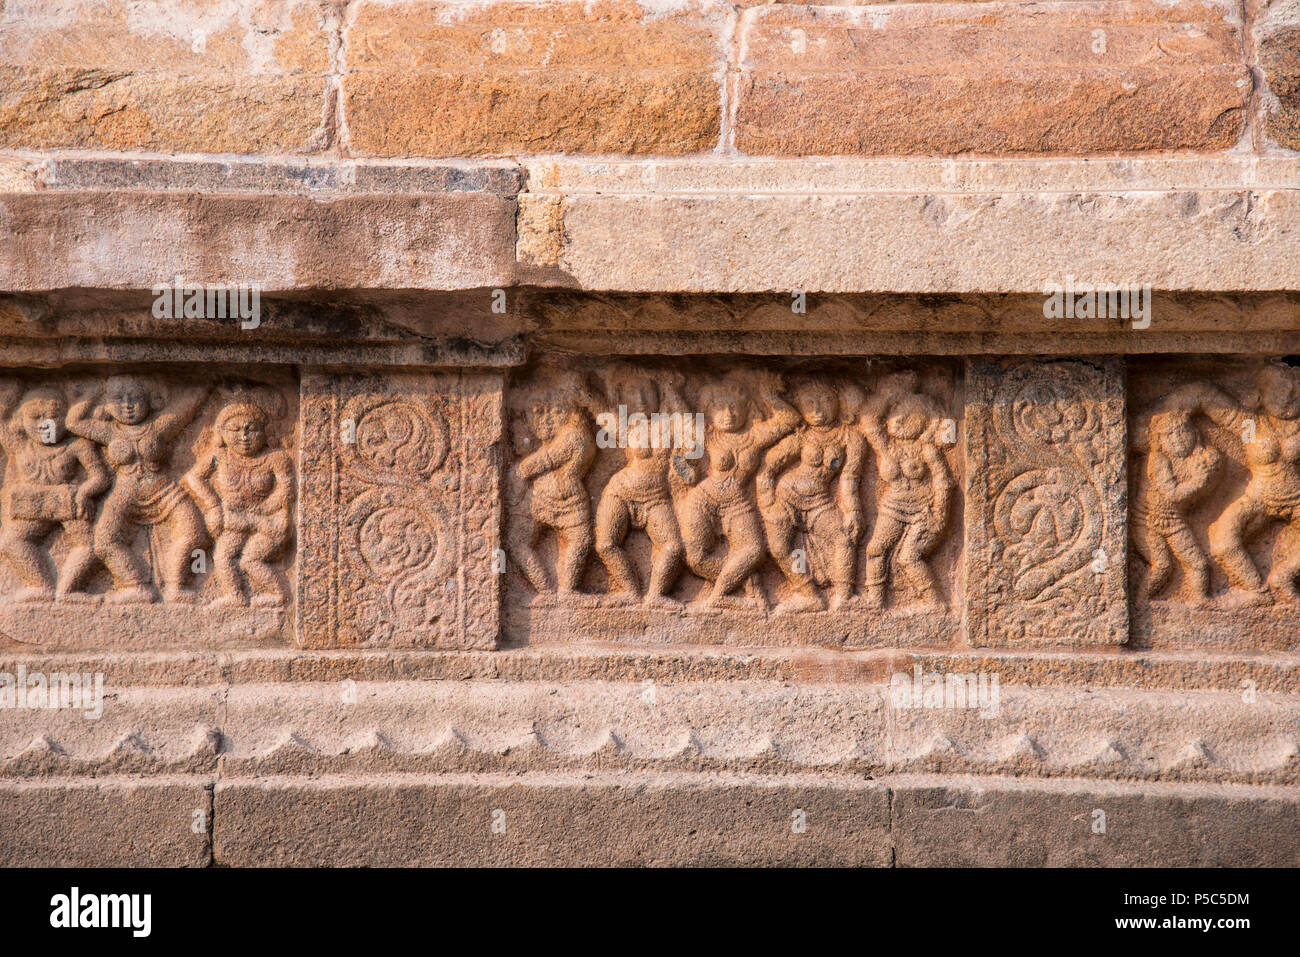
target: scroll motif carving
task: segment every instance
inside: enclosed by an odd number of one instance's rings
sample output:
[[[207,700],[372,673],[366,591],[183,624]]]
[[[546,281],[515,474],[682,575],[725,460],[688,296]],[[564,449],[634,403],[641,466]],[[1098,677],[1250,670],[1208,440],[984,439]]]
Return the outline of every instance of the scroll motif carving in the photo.
[[[1076,362],[971,363],[968,414],[972,462],[967,508],[968,579],[967,610],[971,641],[977,644],[1100,644],[1125,640],[1127,616],[1123,585],[1124,554],[1123,417],[1122,368],[1108,360],[1099,364]]]
[[[497,519],[496,446],[500,431],[500,389],[496,377],[461,374],[399,374],[377,377],[321,373],[304,376],[305,458],[310,464],[301,510],[305,561],[300,574],[310,607],[300,608],[298,637],[310,647],[363,646],[490,647],[496,644]]]
[[[949,370],[859,366],[780,368],[741,363],[719,367],[700,362],[627,364],[538,365],[510,387],[513,461],[507,470],[512,575],[526,593],[530,633],[569,621],[585,634],[617,637],[632,628],[642,634],[687,615],[694,640],[727,640],[730,624],[743,622],[748,634],[783,634],[784,640],[868,644],[900,614],[909,615],[921,640],[949,616],[953,544],[944,550],[942,575],[931,566],[951,524],[959,429],[951,411],[955,378]],[[559,605],[585,610],[575,616],[547,618],[543,610]]]

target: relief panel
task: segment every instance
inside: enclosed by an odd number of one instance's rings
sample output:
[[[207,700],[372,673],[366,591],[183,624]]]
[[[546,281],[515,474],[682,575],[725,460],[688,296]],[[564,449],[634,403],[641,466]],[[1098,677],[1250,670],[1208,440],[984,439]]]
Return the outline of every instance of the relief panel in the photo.
[[[286,642],[292,633],[297,400],[296,388],[286,374],[228,374],[209,369],[92,369],[0,376],[0,443],[5,459],[0,501],[0,632],[7,643],[43,647],[198,647]]]
[[[1133,407],[1130,436],[1129,481],[1133,493],[1131,578],[1135,597],[1134,644],[1145,647],[1192,646],[1292,650],[1300,646],[1300,463],[1300,369],[1272,359],[1138,360],[1131,365],[1130,378]]]
[[[789,363],[701,360],[601,362],[576,358],[538,362],[513,379],[508,398],[512,455],[506,467],[511,641],[591,639],[748,644],[874,645],[892,643],[949,643],[957,629],[957,552],[960,547],[960,384],[954,363]]]

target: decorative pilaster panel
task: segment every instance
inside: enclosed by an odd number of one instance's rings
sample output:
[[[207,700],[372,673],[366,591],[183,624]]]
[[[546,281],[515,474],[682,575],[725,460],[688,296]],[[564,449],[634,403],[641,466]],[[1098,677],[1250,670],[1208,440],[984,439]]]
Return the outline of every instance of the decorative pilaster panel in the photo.
[[[966,498],[966,620],[969,643],[979,646],[1112,645],[1127,641],[1125,421],[1124,375],[1122,361],[1106,359],[1094,361],[973,361],[968,365],[966,422],[969,465]]]
[[[493,648],[498,640],[499,567],[494,569],[500,526],[499,471],[502,377],[485,372],[387,373],[381,376],[308,372],[302,378],[301,410],[303,415],[300,592],[296,635],[303,647]]]

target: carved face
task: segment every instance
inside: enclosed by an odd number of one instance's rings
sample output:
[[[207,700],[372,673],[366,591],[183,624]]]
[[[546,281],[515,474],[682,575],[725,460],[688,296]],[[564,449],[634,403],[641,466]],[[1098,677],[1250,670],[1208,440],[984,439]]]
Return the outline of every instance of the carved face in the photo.
[[[530,415],[534,433],[543,442],[551,440],[556,435],[566,419],[566,413],[562,410],[552,406],[539,405],[532,407]]]
[[[1193,451],[1197,443],[1197,436],[1190,423],[1185,420],[1175,419],[1167,424],[1159,438],[1160,444],[1164,451],[1170,456],[1176,458],[1184,458]]]
[[[923,409],[919,408],[917,403],[904,400],[895,404],[886,421],[886,428],[889,435],[894,438],[905,440],[915,440],[923,434],[928,423],[928,417]]]
[[[53,444],[62,440],[65,434],[64,422],[66,408],[63,402],[52,397],[30,398],[22,404],[19,414],[24,432],[33,443]]]
[[[658,390],[653,381],[647,378],[636,378],[630,382],[623,393],[628,412],[642,412],[647,413],[658,410],[659,402]]]
[[[221,436],[226,447],[243,456],[252,456],[258,454],[265,448],[266,442],[265,426],[257,416],[246,413],[236,413],[225,418],[220,427]]]
[[[833,424],[838,416],[838,398],[834,389],[822,383],[807,383],[795,393],[795,403],[806,423],[814,427],[821,427]]]
[[[1260,397],[1265,410],[1275,417],[1288,420],[1300,418],[1300,391],[1297,387],[1296,375],[1291,370],[1270,366],[1261,371],[1258,384]]]
[[[107,384],[105,405],[108,412],[118,422],[129,425],[139,424],[147,419],[152,411],[149,394],[143,383],[130,377],[116,377]]]
[[[731,433],[743,429],[748,422],[748,408],[744,396],[737,390],[733,389],[719,388],[709,398],[709,424],[719,431]]]

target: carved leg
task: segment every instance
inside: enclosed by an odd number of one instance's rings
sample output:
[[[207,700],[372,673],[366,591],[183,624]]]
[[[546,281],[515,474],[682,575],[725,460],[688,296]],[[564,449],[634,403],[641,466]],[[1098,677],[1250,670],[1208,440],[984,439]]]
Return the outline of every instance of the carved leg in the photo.
[[[1258,605],[1268,603],[1270,599],[1261,576],[1245,547],[1245,536],[1248,529],[1266,515],[1264,507],[1252,499],[1243,497],[1232,503],[1220,518],[1209,527],[1209,539],[1212,554],[1236,587],[1241,590],[1231,603],[1242,605]]]
[[[1148,596],[1154,597],[1162,592],[1168,583],[1172,572],[1172,554],[1170,546],[1163,534],[1149,528],[1146,533],[1146,550],[1150,568],[1148,578]]]
[[[1210,567],[1207,559],[1189,528],[1184,526],[1169,534],[1168,545],[1173,554],[1182,565],[1197,602],[1201,603],[1208,600],[1210,585]]]
[[[246,533],[227,530],[219,536],[214,546],[213,557],[213,572],[222,594],[212,603],[216,606],[243,604],[242,584],[238,569],[240,551],[245,542]]]
[[[279,572],[271,563],[283,549],[284,541],[258,531],[250,537],[243,548],[240,565],[249,582],[252,605],[256,607],[282,607],[288,601],[288,592]]]
[[[646,522],[646,532],[652,544],[652,565],[650,581],[645,598],[646,603],[666,607],[676,607],[679,603],[667,596],[679,575],[685,551],[675,514],[670,504],[661,504],[650,509]]]
[[[557,530],[558,549],[557,568],[557,586],[559,595],[569,596],[578,593],[583,575],[594,543],[594,536],[588,520],[568,528]]]
[[[1296,579],[1300,572],[1300,529],[1293,522],[1280,531],[1274,553],[1274,562],[1267,580],[1267,586],[1283,600],[1295,605],[1300,605],[1300,594],[1296,587]]]
[[[54,522],[42,521],[10,520],[6,524],[0,538],[0,552],[26,586],[11,596],[12,601],[19,602],[49,600],[54,599],[55,579],[53,563],[40,543],[54,526]]]
[[[94,551],[113,577],[115,588],[104,599],[109,602],[154,602],[158,597],[149,583],[147,566],[132,548],[136,527],[130,517],[129,497],[115,488],[105,501],[93,530]]]
[[[682,508],[681,532],[685,549],[686,564],[700,578],[713,582],[717,580],[722,569],[723,561],[721,557],[711,553],[717,537],[717,520],[713,504],[700,487],[689,490]]]
[[[544,528],[527,514],[513,517],[507,533],[510,554],[522,571],[535,592],[541,594],[551,591],[551,586],[544,566],[536,552],[536,548]]]
[[[97,560],[92,546],[93,530],[89,520],[70,520],[63,524],[65,535],[71,546],[58,576],[57,599],[65,601],[82,601],[93,600],[93,596],[88,595],[83,591]]]
[[[829,610],[834,611],[840,608],[853,596],[855,561],[855,550],[853,541],[843,527],[842,516],[837,509],[826,509],[815,518],[810,534],[816,537],[820,553],[827,556],[831,593],[828,605]]]
[[[608,486],[599,502],[596,521],[596,546],[597,552],[608,573],[611,584],[611,597],[618,602],[624,603],[638,600],[638,585],[635,571],[621,547],[627,533],[630,521],[629,511],[626,504],[618,494],[611,494]]]
[[[193,603],[197,598],[188,587],[191,577],[192,552],[200,546],[206,537],[206,528],[197,507],[189,498],[177,502],[171,512],[162,524],[169,531],[170,543],[163,548],[160,561],[164,588],[164,600],[183,603]]]
[[[764,557],[764,538],[762,525],[756,510],[751,509],[743,512],[735,512],[728,518],[724,531],[729,547],[726,559],[718,573],[710,600],[716,602],[736,590],[747,580]],[[752,598],[747,596],[746,601],[752,604]]]
[[[795,543],[799,528],[798,513],[780,501],[762,513],[772,555],[785,576],[793,594],[779,603],[774,613],[779,614],[824,610],[825,604],[813,581],[808,556],[795,556]]]
[[[891,555],[902,538],[905,527],[897,518],[885,513],[880,513],[867,546],[866,557],[866,589],[865,600],[870,607],[883,607],[885,600],[885,591],[888,578],[888,566]]]
[[[903,533],[896,552],[896,561],[900,576],[905,578],[924,603],[932,605],[938,603],[937,588],[933,575],[925,559],[930,546],[931,537],[927,522],[919,520],[908,525]]]

